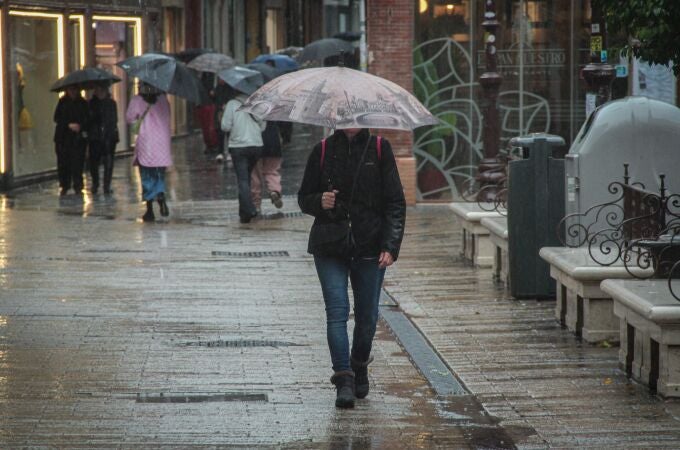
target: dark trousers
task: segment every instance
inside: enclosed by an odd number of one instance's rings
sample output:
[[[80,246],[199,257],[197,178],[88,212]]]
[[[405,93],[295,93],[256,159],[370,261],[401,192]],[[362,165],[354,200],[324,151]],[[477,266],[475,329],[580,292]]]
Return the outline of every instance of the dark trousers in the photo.
[[[72,187],[76,193],[80,193],[83,187],[83,171],[85,156],[85,146],[82,140],[54,144],[57,158],[57,166],[60,189],[67,190]]]
[[[91,141],[89,145],[89,166],[92,183],[92,191],[96,191],[99,186],[99,168],[100,164],[103,164],[104,170],[103,172],[104,176],[104,191],[106,192],[110,191],[111,185],[114,162],[115,143],[110,141]]]
[[[239,214],[241,218],[249,219],[257,214],[257,210],[253,202],[251,194],[251,173],[262,153],[262,147],[242,147],[238,148],[230,148],[229,150],[232,156],[233,165],[236,173],[238,187],[239,207]]]

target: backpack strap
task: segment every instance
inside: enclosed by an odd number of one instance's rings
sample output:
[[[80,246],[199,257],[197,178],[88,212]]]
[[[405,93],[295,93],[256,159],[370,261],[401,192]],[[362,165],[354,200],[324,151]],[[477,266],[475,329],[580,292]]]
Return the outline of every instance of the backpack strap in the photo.
[[[381,136],[377,136],[377,155],[379,163],[381,160],[381,156],[382,150],[381,146],[382,142],[382,138]]]

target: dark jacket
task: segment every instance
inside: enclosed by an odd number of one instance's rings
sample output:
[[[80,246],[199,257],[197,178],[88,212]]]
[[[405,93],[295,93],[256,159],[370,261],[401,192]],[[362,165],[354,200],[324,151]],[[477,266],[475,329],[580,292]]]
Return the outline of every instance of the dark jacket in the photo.
[[[89,114],[87,101],[81,97],[72,100],[67,94],[58,100],[54,115],[54,121],[56,124],[54,138],[55,143],[64,145],[69,145],[73,143],[78,143],[81,139],[84,144],[84,133],[87,129],[87,126]],[[76,133],[70,130],[68,126],[69,123],[76,123],[80,124],[80,132]]]
[[[103,99],[93,95],[89,102],[88,141],[109,142],[117,143],[119,140],[118,125],[117,106],[115,101],[109,96]]]
[[[337,131],[327,139],[323,168],[321,168],[321,143],[317,144],[309,157],[300,189],[298,193],[298,202],[302,211],[315,217],[315,223],[338,222],[347,216],[347,206],[350,200],[354,174],[358,175],[350,213],[353,234],[356,244],[355,256],[366,257],[377,257],[381,251],[388,251],[397,260],[404,232],[406,210],[403,189],[390,143],[386,139],[382,139],[381,158],[378,159],[376,137],[369,134],[368,130],[362,130],[350,141],[342,131]],[[332,210],[323,210],[321,206],[322,193],[330,190],[338,190],[336,197],[336,207]],[[314,244],[311,232],[308,252],[313,253]],[[361,161],[367,141],[368,145],[363,161]]]
[[[263,146],[262,157],[282,157],[281,141],[277,122],[273,121],[268,121],[265,129],[262,133]]]

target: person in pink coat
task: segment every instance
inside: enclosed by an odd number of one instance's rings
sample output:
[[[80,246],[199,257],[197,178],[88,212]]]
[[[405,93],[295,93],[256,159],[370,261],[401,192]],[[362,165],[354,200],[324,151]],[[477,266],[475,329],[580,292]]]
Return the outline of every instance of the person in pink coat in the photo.
[[[134,164],[138,165],[142,184],[142,196],[146,204],[147,209],[142,218],[145,222],[155,221],[155,217],[153,209],[154,200],[158,202],[161,216],[169,216],[169,211],[165,196],[166,187],[165,182],[165,176],[166,168],[172,166],[170,119],[171,120],[170,106],[166,94],[146,84],[142,84],[140,88],[140,94],[133,97],[130,102],[126,114],[126,121],[131,124],[140,121],[139,129],[135,145],[134,156]]]

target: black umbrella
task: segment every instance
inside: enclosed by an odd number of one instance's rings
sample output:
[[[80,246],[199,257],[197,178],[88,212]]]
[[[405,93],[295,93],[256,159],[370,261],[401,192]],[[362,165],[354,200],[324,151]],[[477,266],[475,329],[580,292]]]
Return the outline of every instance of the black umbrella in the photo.
[[[201,55],[208,53],[215,53],[216,51],[212,49],[208,48],[191,48],[179,52],[174,54],[173,56],[182,62],[187,63],[191,61],[195,58]]]
[[[362,35],[362,33],[360,32],[347,31],[339,33],[333,35],[333,38],[341,39],[347,41],[351,42],[360,40]]]
[[[128,75],[136,78],[160,90],[186,99],[194,103],[206,103],[209,99],[205,90],[197,76],[181,62],[170,56],[152,53],[142,55],[129,58],[116,64],[126,71]]]
[[[298,62],[302,65],[323,65],[325,59],[331,56],[336,56],[343,52],[350,54],[354,54],[354,46],[349,42],[341,39],[333,38],[325,38],[313,42],[304,47],[297,58]]]
[[[50,90],[53,92],[57,92],[62,91],[68,87],[73,86],[81,88],[96,83],[113,83],[121,81],[120,78],[103,69],[97,68],[85,68],[72,72],[57,80],[52,86]]]

